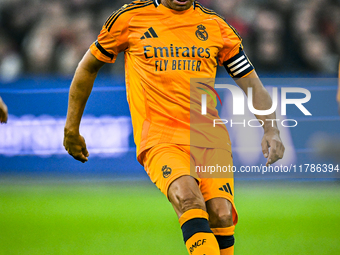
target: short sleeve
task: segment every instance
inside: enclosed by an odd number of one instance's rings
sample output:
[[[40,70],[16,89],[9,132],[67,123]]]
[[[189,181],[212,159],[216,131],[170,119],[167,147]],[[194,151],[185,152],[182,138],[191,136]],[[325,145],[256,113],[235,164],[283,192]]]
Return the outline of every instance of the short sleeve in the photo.
[[[222,36],[223,46],[218,55],[218,59],[219,65],[224,65],[231,77],[236,78],[241,78],[246,76],[254,70],[252,63],[250,62],[243,49],[242,40],[235,28],[234,28],[222,19],[218,19],[217,21],[220,27]]]
[[[103,62],[110,63],[114,63],[119,53],[125,50],[129,47],[128,42],[128,15],[120,15],[121,11],[116,11],[118,12],[112,14],[107,20],[102,28],[102,29],[95,42],[90,46],[90,50],[93,55],[99,60]]]
[[[222,66],[224,62],[228,60],[234,56],[239,53],[240,46],[242,49],[242,40],[241,38],[236,31],[236,30],[223,20],[221,19],[217,19],[217,21],[220,27],[222,38],[223,43],[223,47],[219,52],[218,56],[219,64]]]

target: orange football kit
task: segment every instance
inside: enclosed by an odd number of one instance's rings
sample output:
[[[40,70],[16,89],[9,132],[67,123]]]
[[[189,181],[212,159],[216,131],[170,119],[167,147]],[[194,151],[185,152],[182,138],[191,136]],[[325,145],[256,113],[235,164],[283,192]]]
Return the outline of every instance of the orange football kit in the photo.
[[[207,88],[213,88],[217,65],[224,65],[229,73],[234,78],[240,78],[246,76],[254,70],[244,53],[240,37],[235,30],[221,17],[212,11],[201,6],[196,0],[190,9],[180,12],[167,8],[161,4],[159,0],[148,1],[135,1],[113,13],[106,21],[98,38],[90,47],[91,52],[98,60],[108,63],[114,63],[119,52],[124,52],[125,56],[126,85],[127,97],[130,109],[134,133],[134,138],[137,148],[137,159],[144,167],[151,179],[167,197],[168,186],[176,179],[185,175],[192,175],[197,179],[205,201],[218,197],[227,198],[233,205],[233,221],[237,224],[237,214],[234,203],[234,182],[231,174],[226,178],[202,178],[194,174],[196,165],[232,165],[231,143],[225,125],[212,126],[212,119],[219,119],[216,107],[216,96],[212,90],[207,102],[208,110],[206,115],[201,115],[201,98]]]

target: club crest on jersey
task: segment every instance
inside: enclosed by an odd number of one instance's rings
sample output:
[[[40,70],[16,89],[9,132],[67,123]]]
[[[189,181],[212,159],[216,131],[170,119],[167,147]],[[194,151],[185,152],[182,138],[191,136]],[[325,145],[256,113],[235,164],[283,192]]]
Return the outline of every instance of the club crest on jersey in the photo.
[[[171,174],[172,173],[172,169],[166,165],[165,164],[162,168],[163,176],[164,178],[168,178]]]
[[[196,32],[196,34],[197,38],[201,40],[202,41],[206,41],[209,37],[209,36],[206,30],[206,27],[202,25],[200,25],[197,27],[198,29]]]

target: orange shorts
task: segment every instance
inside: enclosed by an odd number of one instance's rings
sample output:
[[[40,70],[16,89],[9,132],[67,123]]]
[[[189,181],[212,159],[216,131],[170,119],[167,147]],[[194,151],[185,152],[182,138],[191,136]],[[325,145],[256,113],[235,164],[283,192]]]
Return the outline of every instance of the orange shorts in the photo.
[[[217,166],[221,167],[226,166],[232,166],[233,162],[231,152],[221,149],[203,148],[185,145],[167,144],[158,144],[147,151],[144,155],[143,159],[144,167],[152,182],[168,197],[168,188],[173,181],[182,176],[193,176],[197,181],[205,201],[219,197],[225,198],[231,202],[233,206],[233,216],[234,224],[237,224],[237,213],[234,202],[234,183],[233,174],[228,173],[226,178],[214,178],[214,176],[222,176],[220,175],[211,175],[206,173],[202,174],[198,173],[202,167]]]

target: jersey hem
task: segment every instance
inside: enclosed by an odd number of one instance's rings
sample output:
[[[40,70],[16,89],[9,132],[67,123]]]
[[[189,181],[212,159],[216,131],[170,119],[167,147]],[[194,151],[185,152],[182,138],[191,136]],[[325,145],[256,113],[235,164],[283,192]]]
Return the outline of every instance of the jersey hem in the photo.
[[[162,143],[153,144],[144,148],[142,151],[138,151],[137,149],[137,160],[144,168],[143,160],[144,162],[145,153],[146,155],[147,151],[160,144],[173,144],[181,146],[191,146],[200,148],[219,149],[225,150],[232,154],[232,150],[231,145],[227,147],[216,146],[214,147],[210,146],[206,146],[191,144],[184,143],[168,142],[160,142]]]

